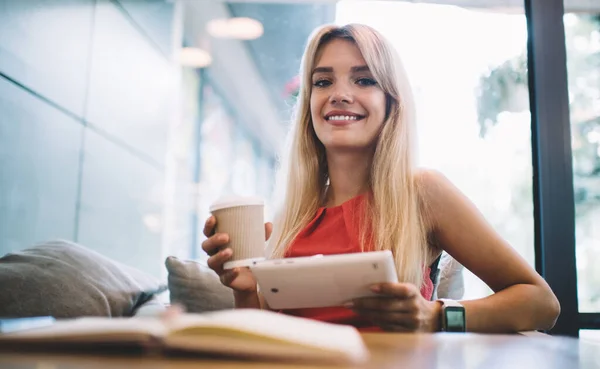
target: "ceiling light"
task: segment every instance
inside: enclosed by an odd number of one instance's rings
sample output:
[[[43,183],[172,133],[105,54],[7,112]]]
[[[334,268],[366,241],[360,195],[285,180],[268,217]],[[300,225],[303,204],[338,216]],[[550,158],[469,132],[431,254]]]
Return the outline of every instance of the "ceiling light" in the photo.
[[[182,48],[179,56],[179,60],[181,64],[188,67],[199,68],[205,67],[211,64],[212,58],[210,54],[206,51],[198,48],[188,47]]]
[[[216,19],[209,21],[206,27],[209,34],[217,38],[228,38],[246,40],[258,39],[264,32],[263,26],[261,22],[252,18],[242,17],[235,17],[237,18],[220,19]]]

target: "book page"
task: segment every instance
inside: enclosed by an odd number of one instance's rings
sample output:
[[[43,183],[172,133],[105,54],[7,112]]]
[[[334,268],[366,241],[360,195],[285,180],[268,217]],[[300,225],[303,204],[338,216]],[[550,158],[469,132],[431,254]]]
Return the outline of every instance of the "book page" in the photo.
[[[290,316],[270,311],[254,309],[234,309],[201,314],[184,314],[172,320],[169,327],[175,337],[179,330],[182,334],[185,330],[196,331],[200,335],[202,330],[197,328],[205,328],[207,334],[217,335],[218,328],[223,329],[223,336],[232,336],[232,331],[239,331],[257,336],[281,341],[312,348],[316,350],[323,350],[337,352],[350,358],[354,361],[363,361],[368,355],[368,351],[359,333],[354,327],[321,322],[309,319]],[[241,334],[250,341],[253,336]]]
[[[183,351],[200,354],[208,354],[214,357],[220,356],[230,358],[270,361],[322,364],[355,364],[364,363],[368,357],[360,357],[337,351],[328,351],[323,349],[280,341],[270,340],[261,340],[262,336],[257,339],[258,336],[223,336],[216,334],[208,334],[201,327],[198,331],[184,331],[185,334],[169,336],[164,340],[164,348],[172,352]]]
[[[161,337],[165,335],[167,329],[163,322],[156,318],[115,318],[93,317],[86,317],[82,318],[58,320],[52,325],[46,327],[24,330],[0,335],[0,341],[25,340],[42,342],[46,340],[59,341],[83,341],[87,340],[94,341],[114,342],[137,340],[142,337]]]

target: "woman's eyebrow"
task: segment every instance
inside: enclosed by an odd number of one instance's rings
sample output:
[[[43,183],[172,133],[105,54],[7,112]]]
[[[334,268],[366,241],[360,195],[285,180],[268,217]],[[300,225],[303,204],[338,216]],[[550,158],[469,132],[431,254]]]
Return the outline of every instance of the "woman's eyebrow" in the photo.
[[[370,70],[368,66],[366,65],[362,65],[360,66],[355,66],[351,68],[351,71],[354,72],[369,72]]]
[[[313,69],[312,73],[313,75],[317,73],[332,73],[334,68],[330,67],[317,67]],[[360,72],[369,71],[369,67],[366,65],[361,65],[359,66],[355,66],[351,67],[351,71],[354,72]]]
[[[313,69],[312,73],[313,75],[317,73],[331,73],[333,72],[333,68],[331,67],[317,67]]]

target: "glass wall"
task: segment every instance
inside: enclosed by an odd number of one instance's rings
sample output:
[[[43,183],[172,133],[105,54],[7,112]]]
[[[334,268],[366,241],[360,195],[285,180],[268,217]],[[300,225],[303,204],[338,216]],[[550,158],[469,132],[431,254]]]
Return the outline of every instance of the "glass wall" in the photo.
[[[155,275],[164,274],[165,238],[165,213],[169,213],[171,197],[165,197],[166,183],[173,183],[168,177],[172,175],[169,139],[173,127],[181,127],[176,109],[180,68],[173,58],[173,50],[180,48],[176,36],[181,20],[173,2],[140,2],[128,0],[40,0],[22,1],[0,0],[0,255],[58,238],[77,242],[106,256]]]
[[[600,271],[595,262],[600,259],[600,9],[566,13],[564,19],[566,48],[573,159],[573,177],[576,217],[576,253],[579,308],[579,312],[600,312]]]
[[[200,159],[199,165],[200,171],[199,181],[197,185],[197,207],[198,221],[195,225],[199,232],[203,229],[205,221],[209,215],[209,207],[212,202],[223,196],[231,195],[252,196],[261,196],[265,199],[266,207],[270,206],[270,192],[273,164],[269,156],[260,155],[261,147],[257,137],[248,130],[237,116],[234,105],[228,104],[210,83],[206,83],[201,93],[201,111],[199,123],[200,135],[199,145]],[[199,258],[206,258],[205,254],[201,251],[200,244],[203,239],[201,235],[195,244],[191,245],[191,254],[199,255]]]
[[[193,69],[185,68],[181,70],[180,90],[179,115],[169,134],[169,143],[166,157],[167,165],[165,189],[165,201],[164,220],[162,229],[163,237],[163,248],[167,254],[185,258],[190,255],[190,245],[194,237],[194,231],[191,218],[195,211],[195,201],[197,194],[197,188],[194,184],[197,171],[196,155],[197,147],[196,131],[199,123],[200,106],[198,96],[203,81],[200,73]]]

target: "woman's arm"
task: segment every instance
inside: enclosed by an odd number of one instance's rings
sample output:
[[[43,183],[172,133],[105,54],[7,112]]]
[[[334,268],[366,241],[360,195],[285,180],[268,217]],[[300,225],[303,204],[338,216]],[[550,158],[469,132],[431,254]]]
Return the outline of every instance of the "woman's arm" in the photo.
[[[260,309],[271,310],[266,303],[263,296],[259,291],[253,292],[242,292],[234,291],[235,308],[247,308]]]
[[[546,330],[553,327],[560,313],[560,305],[556,297],[544,279],[504,240],[496,233],[472,203],[443,175],[434,171],[421,171],[417,179],[432,227],[433,234],[441,247],[459,262],[485,282],[496,293],[486,298],[460,302],[464,305],[466,312],[467,330],[477,332],[511,332],[533,330]]]
[[[235,308],[243,308],[262,309],[259,297],[257,292],[242,292],[234,291]]]

